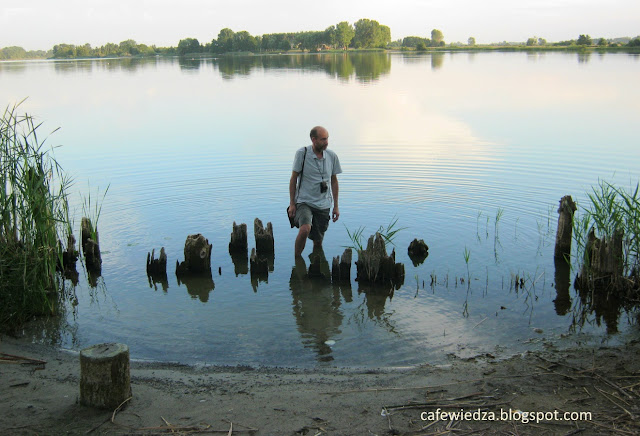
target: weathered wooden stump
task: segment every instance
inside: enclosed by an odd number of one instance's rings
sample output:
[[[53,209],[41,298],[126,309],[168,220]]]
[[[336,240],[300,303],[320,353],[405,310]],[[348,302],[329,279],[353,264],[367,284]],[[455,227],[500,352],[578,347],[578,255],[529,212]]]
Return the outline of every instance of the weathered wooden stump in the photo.
[[[152,253],[148,253],[146,267],[147,274],[150,276],[166,276],[167,258],[164,247],[161,247],[159,258],[155,260],[155,249],[152,249]]]
[[[263,254],[269,254],[274,252],[274,242],[272,222],[268,222],[266,228],[265,228],[260,220],[257,217],[254,221],[254,231],[256,243],[256,252],[258,255]]]
[[[188,235],[185,243],[184,252],[185,260],[179,264],[176,260],[176,276],[182,276],[186,274],[211,274],[211,258],[212,246],[204,236],[200,234]]]
[[[78,256],[78,252],[75,248],[76,241],[73,234],[69,234],[67,240],[67,245],[65,249],[60,241],[57,242],[61,253],[61,262],[58,263],[57,268],[63,275],[64,278],[71,280],[74,285],[77,284],[79,275],[76,266]]]
[[[616,283],[623,278],[623,231],[619,230],[615,230],[613,235],[608,238],[600,239],[595,236],[595,232],[592,227],[588,236],[583,263],[580,274],[576,279],[575,286],[579,289],[602,288]]]
[[[239,253],[248,253],[247,225],[243,223],[237,226],[235,220],[233,224],[233,229],[231,235],[231,239],[229,245],[229,250],[230,254]]]
[[[563,258],[568,260],[570,258],[572,238],[573,220],[574,213],[577,209],[576,205],[573,201],[571,196],[569,195],[562,197],[558,210],[559,215],[554,256],[556,258]]]
[[[102,264],[99,242],[98,229],[94,229],[90,219],[83,217],[81,221],[81,244],[85,259],[87,269],[88,269],[94,272],[101,272],[101,262]]]
[[[335,283],[350,281],[350,276],[352,257],[352,248],[346,248],[341,256],[337,256],[333,258],[332,267],[332,281]]]
[[[80,385],[80,401],[82,405],[98,408],[114,409],[131,397],[129,355],[128,345],[113,343],[105,343],[83,349],[80,353],[81,376]]]
[[[428,256],[428,252],[429,248],[427,244],[421,238],[419,241],[416,237],[410,244],[408,248],[408,254],[414,266],[417,266],[423,263]]]
[[[358,252],[358,261],[356,262],[357,272],[356,280],[361,282],[378,283],[388,283],[397,284],[404,281],[404,265],[395,262],[395,250],[392,250],[391,256],[387,254],[385,242],[379,232],[369,237],[367,248]]]

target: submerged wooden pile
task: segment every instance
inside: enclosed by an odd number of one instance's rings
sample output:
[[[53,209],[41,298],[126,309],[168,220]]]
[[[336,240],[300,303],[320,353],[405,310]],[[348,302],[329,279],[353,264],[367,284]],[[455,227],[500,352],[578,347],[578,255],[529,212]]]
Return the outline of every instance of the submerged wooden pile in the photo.
[[[89,218],[83,217],[81,221],[81,243],[82,249],[85,259],[87,270],[100,275],[102,262],[99,244],[98,228],[94,228]]]
[[[403,284],[405,272],[403,264],[395,262],[395,250],[392,250],[391,255],[387,255],[385,240],[379,232],[369,238],[366,249],[358,251],[358,260],[356,264],[357,269],[356,280],[360,282],[399,285]]]

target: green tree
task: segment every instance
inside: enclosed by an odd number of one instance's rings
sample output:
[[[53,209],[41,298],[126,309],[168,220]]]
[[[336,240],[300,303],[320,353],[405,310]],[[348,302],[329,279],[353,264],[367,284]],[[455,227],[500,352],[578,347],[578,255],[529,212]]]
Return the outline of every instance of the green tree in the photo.
[[[86,45],[76,47],[76,57],[90,57],[94,55],[94,53],[89,43],[84,44]]]
[[[417,48],[420,44],[427,46],[427,47],[431,45],[431,41],[428,39],[420,37],[414,36],[408,36],[403,39],[402,43],[402,47],[413,48]]]
[[[355,23],[355,34],[353,39],[353,43],[356,48],[386,47],[386,46],[391,40],[390,27],[382,25],[375,20],[361,19]]]
[[[233,45],[234,40],[233,38],[234,34],[233,30],[227,28],[223,28],[219,33],[218,38],[215,44],[211,44],[215,46],[215,52],[221,53],[230,52],[234,50]]]
[[[630,40],[628,44],[626,44],[630,47],[640,47],[640,37],[636,37],[635,39]]]
[[[475,46],[476,44],[476,39],[473,37],[469,37],[468,40],[468,45],[471,46]]]
[[[246,31],[241,31],[233,34],[233,51],[256,52],[259,47],[257,43],[256,38],[251,35]]]
[[[119,46],[114,43],[108,43],[106,44],[100,48],[100,52],[102,56],[114,56],[118,54],[118,52]]]
[[[76,49],[75,45],[65,44],[57,44],[59,45],[54,45],[53,50],[53,58],[74,58],[76,55]]]
[[[376,38],[375,47],[386,48],[391,41],[391,32],[389,27],[385,25],[380,25],[377,31]]]
[[[539,46],[543,46],[547,45],[547,40],[543,38],[538,38],[538,44]]]
[[[136,47],[137,45],[136,41],[135,41],[131,39],[120,42],[119,45],[118,50],[118,54],[124,56],[133,55],[137,53]]]
[[[349,47],[355,35],[355,28],[349,23],[345,21],[339,23],[336,27],[336,43],[345,50]]]
[[[537,45],[538,41],[538,38],[536,37],[531,37],[530,39],[529,37],[526,43],[527,46],[533,46]]]
[[[324,43],[329,46],[333,48],[335,48],[337,43],[337,33],[336,26],[332,25],[325,29],[323,37]]]
[[[195,53],[199,53],[201,50],[201,46],[199,42],[196,38],[186,38],[181,40],[180,40],[178,45],[177,50],[179,56],[183,56],[187,54]]]
[[[605,47],[609,44],[605,38],[600,38],[598,42],[598,46]]]
[[[23,59],[27,57],[27,52],[21,47],[14,46],[10,47],[5,47],[0,50],[0,60]]]
[[[581,34],[578,39],[577,41],[577,45],[581,45],[585,46],[592,45],[592,40],[590,36],[588,35],[583,35]]]
[[[439,30],[434,28],[431,32],[431,36],[432,46],[443,46],[445,45],[443,33]]]

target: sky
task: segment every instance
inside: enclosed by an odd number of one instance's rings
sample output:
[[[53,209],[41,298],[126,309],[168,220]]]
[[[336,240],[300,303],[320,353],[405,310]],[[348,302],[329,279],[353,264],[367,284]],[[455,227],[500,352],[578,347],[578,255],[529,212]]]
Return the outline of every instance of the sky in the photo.
[[[254,36],[271,33],[323,30],[342,21],[353,23],[362,18],[368,18],[390,27],[393,41],[408,36],[429,37],[433,28],[442,30],[446,42],[465,42],[473,36],[479,44],[507,41],[520,43],[531,37],[545,38],[549,42],[577,39],[580,34],[587,34],[594,38],[634,37],[640,34],[640,0],[326,0],[321,1],[295,0],[7,0],[0,0],[0,47],[19,46],[29,50],[47,50],[60,43],[80,45],[87,43],[94,47],[110,42],[117,43],[132,38],[138,43],[162,47],[175,46],[183,38],[196,38],[202,43],[211,42],[225,26],[237,32],[245,30]]]

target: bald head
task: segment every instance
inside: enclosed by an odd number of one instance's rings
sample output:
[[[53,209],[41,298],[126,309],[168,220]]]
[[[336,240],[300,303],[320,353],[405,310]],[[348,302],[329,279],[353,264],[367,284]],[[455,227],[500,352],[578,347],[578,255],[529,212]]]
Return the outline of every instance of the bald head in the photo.
[[[327,130],[321,126],[317,126],[312,128],[310,132],[310,136],[313,146],[315,153],[321,153],[326,149],[328,145],[328,139],[329,135]]]
[[[310,134],[310,139],[317,138],[320,136],[328,136],[328,132],[324,127],[320,126],[316,126],[311,129]]]

